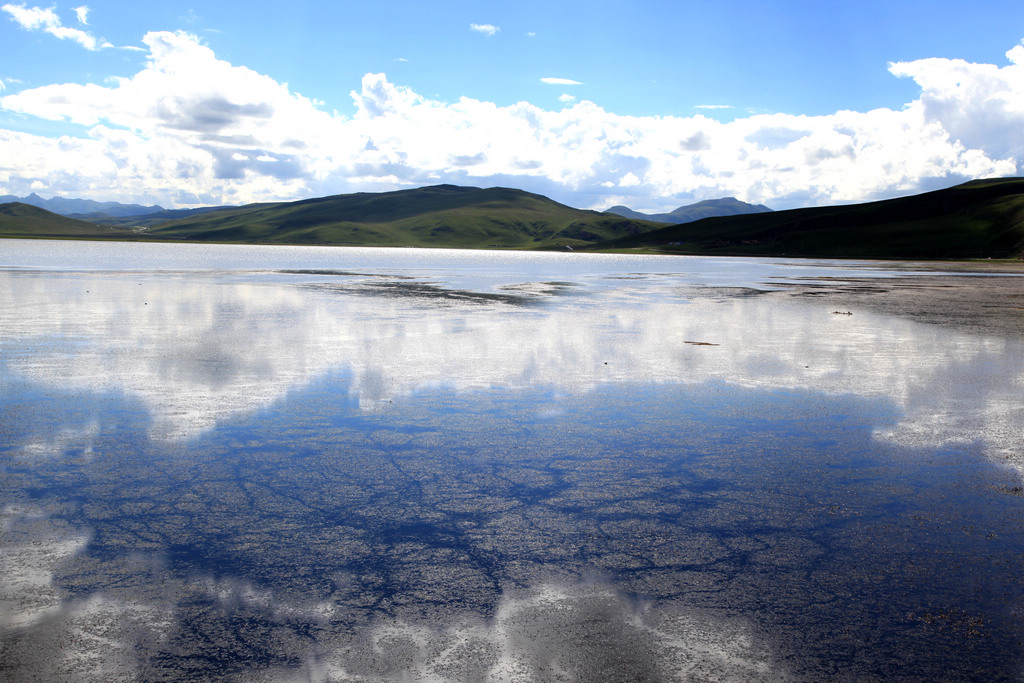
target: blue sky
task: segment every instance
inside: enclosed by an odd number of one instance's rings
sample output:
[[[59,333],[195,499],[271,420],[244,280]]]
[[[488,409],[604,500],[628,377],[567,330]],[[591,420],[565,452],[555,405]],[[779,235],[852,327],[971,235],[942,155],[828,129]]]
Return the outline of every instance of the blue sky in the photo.
[[[383,2],[222,2],[206,7],[174,3],[2,4],[0,24],[0,194],[62,195],[184,206],[298,198],[354,191],[376,191],[444,182],[521,187],[578,207],[603,208],[618,203],[653,211],[729,194],[777,208],[859,201],[920,191],[979,176],[1017,174],[1024,157],[1024,54],[1013,60],[1024,33],[1024,6],[1013,2],[888,2],[833,3],[807,2],[433,2],[388,0]]]

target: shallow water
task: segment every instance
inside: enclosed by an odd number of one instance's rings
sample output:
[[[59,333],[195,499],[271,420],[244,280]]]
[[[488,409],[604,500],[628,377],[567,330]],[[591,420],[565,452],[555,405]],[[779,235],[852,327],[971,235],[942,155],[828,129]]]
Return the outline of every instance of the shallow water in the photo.
[[[827,278],[886,278],[895,287],[913,271],[872,263],[439,251],[1,241],[0,246],[0,668],[6,678],[316,680],[879,680],[1020,679],[1021,599],[1024,340],[1013,335],[975,334],[866,310],[843,311],[776,291]]]

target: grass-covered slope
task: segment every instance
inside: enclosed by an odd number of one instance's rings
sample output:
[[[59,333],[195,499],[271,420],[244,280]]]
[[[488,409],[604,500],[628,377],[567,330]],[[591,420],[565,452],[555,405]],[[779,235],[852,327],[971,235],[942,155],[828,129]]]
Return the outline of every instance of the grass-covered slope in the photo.
[[[24,203],[12,202],[0,204],[0,237],[17,238],[58,238],[119,239],[133,239],[135,234],[129,229],[113,228],[70,218]]]
[[[1024,258],[1024,178],[974,181],[937,192],[871,203],[719,217],[672,226],[567,207],[542,196],[507,188],[483,189],[445,185],[383,193],[348,194],[287,203],[261,204],[215,210],[149,226],[105,226],[61,216],[23,203],[0,204],[0,237],[199,241],[246,243],[525,249],[582,248],[597,250],[656,250],[670,253],[793,256],[844,258]]]
[[[737,216],[711,218],[602,243],[593,248],[610,250],[644,248],[675,253],[830,257],[837,258],[1024,258],[1024,178],[1009,178],[973,181],[951,188],[903,198],[854,205],[803,209]]]
[[[658,224],[570,208],[542,196],[507,188],[484,189],[444,185],[391,192],[341,195],[287,203],[254,205],[211,212],[150,227],[146,233],[154,238],[225,242],[479,248],[547,248],[574,247],[655,229]]]

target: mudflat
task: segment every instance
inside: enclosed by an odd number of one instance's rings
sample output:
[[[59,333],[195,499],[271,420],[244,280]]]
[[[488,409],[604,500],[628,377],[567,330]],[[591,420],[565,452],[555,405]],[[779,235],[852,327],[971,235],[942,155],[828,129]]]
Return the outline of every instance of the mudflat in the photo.
[[[1024,337],[1024,264],[1004,263],[944,262],[921,264],[905,263],[900,265],[907,270],[917,267],[944,273],[923,275],[911,274],[895,278],[820,278],[813,282],[784,284],[782,290],[771,294],[778,297],[814,299],[828,304],[836,314],[854,314],[860,309],[912,319],[919,322],[954,327],[962,331]]]

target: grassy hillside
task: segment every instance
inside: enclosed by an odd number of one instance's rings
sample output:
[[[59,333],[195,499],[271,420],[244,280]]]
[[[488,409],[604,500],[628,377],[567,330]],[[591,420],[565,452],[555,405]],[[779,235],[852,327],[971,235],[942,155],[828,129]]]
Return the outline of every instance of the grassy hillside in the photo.
[[[0,237],[21,238],[65,238],[114,239],[133,239],[135,235],[130,229],[115,228],[69,218],[25,203],[13,202],[0,205]]]
[[[1024,178],[975,181],[949,189],[881,202],[709,218],[673,226],[570,208],[542,196],[507,188],[483,189],[445,185],[392,192],[350,194],[286,203],[262,204],[213,210],[150,226],[103,226],[62,216],[23,203],[0,204],[0,237],[25,237],[228,242],[245,243],[526,249],[653,250],[671,253],[726,255],[778,255],[841,258],[905,258],[909,259],[1024,258]]]
[[[480,248],[550,248],[575,247],[656,229],[658,224],[570,208],[539,195],[506,188],[484,189],[445,185],[390,192],[341,195],[287,203],[254,205],[211,212],[150,227],[145,233],[155,238],[226,242]]]
[[[904,198],[846,206],[814,208],[705,219],[594,245],[593,249],[610,250],[645,248],[674,253],[736,255],[778,255],[847,258],[1024,258],[1024,178],[973,181],[956,187]]]

